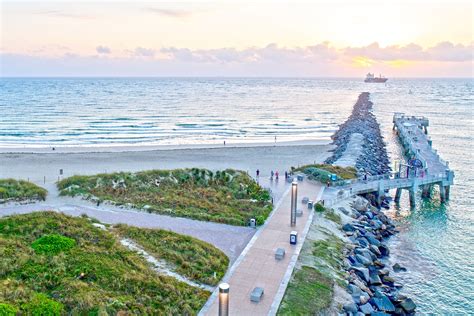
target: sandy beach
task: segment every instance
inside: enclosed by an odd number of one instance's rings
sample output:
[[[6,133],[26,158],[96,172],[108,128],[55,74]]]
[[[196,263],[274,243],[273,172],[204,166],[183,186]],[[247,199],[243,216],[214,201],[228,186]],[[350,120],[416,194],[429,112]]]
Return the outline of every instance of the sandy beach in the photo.
[[[174,149],[168,148],[157,150],[151,150],[147,147],[142,150],[131,150],[132,147],[121,148],[105,147],[92,151],[88,148],[82,147],[63,149],[34,152],[22,152],[12,148],[8,149],[4,148],[0,154],[0,178],[28,179],[36,184],[49,186],[58,180],[62,168],[64,177],[79,174],[87,175],[106,172],[127,171],[135,171],[151,169],[166,169],[199,167],[213,170],[231,168],[247,171],[253,176],[258,168],[263,176],[269,175],[271,170],[283,172],[291,167],[322,161],[330,155],[331,145],[325,144],[300,144],[286,145],[279,143],[272,145],[268,144],[260,146],[253,144],[246,146],[233,146],[202,148],[192,148]]]

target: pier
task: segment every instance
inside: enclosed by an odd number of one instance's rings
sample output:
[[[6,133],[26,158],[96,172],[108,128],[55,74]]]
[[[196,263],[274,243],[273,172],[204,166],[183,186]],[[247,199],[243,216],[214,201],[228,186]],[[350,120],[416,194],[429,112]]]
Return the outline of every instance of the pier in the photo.
[[[399,203],[403,189],[409,191],[410,206],[415,207],[416,200],[415,198],[417,190],[421,188],[423,197],[431,197],[433,186],[438,185],[441,203],[449,199],[450,187],[453,183],[454,177],[454,172],[449,169],[449,163],[443,160],[432,146],[432,141],[428,134],[429,119],[422,117],[408,116],[403,113],[395,113],[393,117],[393,128],[396,132],[405,151],[405,156],[409,159],[407,164],[398,163],[398,170],[394,170],[392,174],[368,176],[353,180],[346,181],[342,187],[343,191],[339,191],[338,196],[330,201],[331,205],[354,194],[374,193],[377,198],[377,201],[380,206],[383,197],[389,189],[396,189],[395,202]]]

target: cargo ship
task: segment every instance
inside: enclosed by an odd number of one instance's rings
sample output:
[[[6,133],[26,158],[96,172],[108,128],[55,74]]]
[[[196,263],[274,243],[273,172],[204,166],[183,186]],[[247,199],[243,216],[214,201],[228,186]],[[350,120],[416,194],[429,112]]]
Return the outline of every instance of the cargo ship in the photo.
[[[380,74],[379,77],[375,77],[374,74],[368,73],[365,78],[364,82],[375,83],[383,83],[387,81],[388,79],[389,78],[382,77]]]

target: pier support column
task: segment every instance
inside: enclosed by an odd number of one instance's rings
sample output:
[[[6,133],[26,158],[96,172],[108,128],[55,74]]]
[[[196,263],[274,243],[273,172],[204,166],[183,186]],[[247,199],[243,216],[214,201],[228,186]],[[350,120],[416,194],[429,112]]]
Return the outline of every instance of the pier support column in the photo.
[[[444,203],[446,200],[446,189],[441,183],[439,184],[440,198],[442,203]]]
[[[395,198],[394,200],[396,204],[399,204],[400,203],[401,193],[402,195],[402,190],[401,188],[397,188],[396,191]]]
[[[426,125],[424,128],[425,135],[426,134],[427,135],[428,134],[428,130]]]
[[[413,187],[409,189],[409,196],[410,206],[412,209],[416,207],[416,189],[417,188]]]
[[[431,185],[424,185],[422,189],[422,197],[425,198],[430,198],[431,196]]]
[[[450,197],[450,186],[446,186],[445,189],[445,195],[446,201],[448,201]]]

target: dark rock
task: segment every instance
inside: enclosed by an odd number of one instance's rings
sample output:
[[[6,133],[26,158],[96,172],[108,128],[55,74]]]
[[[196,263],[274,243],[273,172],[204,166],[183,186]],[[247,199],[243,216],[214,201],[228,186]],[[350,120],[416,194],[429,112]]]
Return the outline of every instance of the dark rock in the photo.
[[[365,237],[369,242],[371,245],[380,246],[381,242],[377,239],[376,240],[375,236],[366,235]]]
[[[400,302],[400,306],[404,309],[406,313],[411,313],[415,311],[416,307],[416,305],[412,299],[408,298],[405,299]]]
[[[343,224],[342,229],[345,231],[350,231],[354,232],[355,230],[354,226],[348,223],[344,225]]]
[[[357,267],[351,267],[351,268],[360,278],[366,282],[369,282],[370,280],[369,272],[367,268]]]
[[[376,306],[378,310],[382,311],[391,312],[395,311],[395,307],[392,303],[389,298],[384,295],[380,297],[372,297],[370,301]]]
[[[372,265],[372,260],[368,259],[364,256],[359,254],[357,254],[356,257],[357,261],[361,263],[362,265],[367,266]]]
[[[390,314],[380,311],[375,311],[377,312],[374,312],[370,315],[373,316],[389,316]]]
[[[356,239],[362,247],[368,247],[369,243],[364,237],[360,237]]]
[[[369,315],[374,312],[374,310],[371,304],[367,303],[366,304],[359,306],[360,311],[366,315]]]
[[[382,243],[382,244],[379,245],[381,246],[378,246],[380,253],[381,251],[382,256],[388,256],[390,252],[389,249],[387,245]]]
[[[358,311],[358,306],[354,303],[350,303],[343,306],[344,311],[352,313],[357,313]]]
[[[373,245],[370,245],[369,249],[377,256],[379,257],[382,256],[382,255],[378,247],[377,246],[372,244]]]
[[[392,267],[394,272],[404,272],[408,270],[404,267],[403,267],[397,263],[395,263]]]
[[[348,292],[352,295],[355,295],[360,296],[362,294],[362,290],[360,288],[353,284],[349,284],[347,290],[348,288]]]
[[[390,286],[393,286],[395,281],[392,277],[388,276],[383,276],[382,279],[384,284],[386,284]]]
[[[379,276],[375,273],[371,273],[369,277],[370,279],[369,283],[373,285],[381,285],[382,283],[382,282]]]

